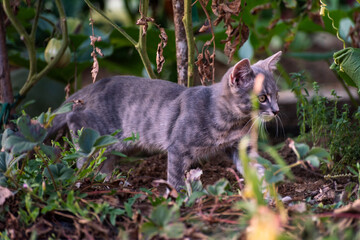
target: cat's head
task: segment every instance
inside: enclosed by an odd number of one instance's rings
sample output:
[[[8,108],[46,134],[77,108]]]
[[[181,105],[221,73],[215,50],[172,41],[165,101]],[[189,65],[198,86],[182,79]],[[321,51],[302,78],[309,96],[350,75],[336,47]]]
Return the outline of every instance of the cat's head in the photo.
[[[240,61],[230,69],[223,80],[226,81],[226,85],[229,91],[228,92],[231,96],[232,102],[236,107],[238,112],[240,110],[242,114],[249,115],[252,109],[251,94],[253,90],[255,77],[259,74],[264,74],[264,80],[262,84],[261,89],[257,95],[257,99],[259,102],[259,115],[264,121],[268,121],[274,118],[279,113],[278,98],[278,88],[273,76],[273,72],[276,68],[276,64],[280,59],[282,52],[280,51],[275,54],[263,60],[259,61],[252,66],[247,58]]]

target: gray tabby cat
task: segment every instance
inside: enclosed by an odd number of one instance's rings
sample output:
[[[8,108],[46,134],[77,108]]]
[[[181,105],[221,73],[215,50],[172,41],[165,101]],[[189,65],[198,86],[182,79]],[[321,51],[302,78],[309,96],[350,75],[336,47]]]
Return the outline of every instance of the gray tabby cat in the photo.
[[[266,121],[277,116],[279,110],[277,99],[278,90],[272,74],[282,53],[278,52],[272,56],[251,66],[248,59],[243,59],[229,69],[220,82],[210,86],[200,86],[188,88],[163,80],[153,80],[131,76],[117,76],[101,80],[73,94],[66,102],[79,100],[74,106],[72,111],[55,117],[50,135],[61,128],[66,127],[75,132],[83,127],[92,128],[98,131],[103,135],[112,133],[119,128],[121,132],[116,136],[121,140],[108,150],[117,150],[125,153],[136,147],[149,150],[165,150],[168,154],[168,168],[167,172],[168,182],[179,190],[184,184],[184,174],[192,163],[221,151],[227,151],[233,158],[238,170],[242,172],[241,164],[238,158],[237,147],[239,140],[249,133],[251,125],[250,121],[252,108],[250,97],[256,75],[262,73],[265,77],[262,90],[258,97],[260,104],[259,116]],[[141,138],[135,143],[123,142],[122,139],[128,137],[137,132]],[[263,171],[261,164],[258,170]],[[112,168],[109,162],[107,168]]]

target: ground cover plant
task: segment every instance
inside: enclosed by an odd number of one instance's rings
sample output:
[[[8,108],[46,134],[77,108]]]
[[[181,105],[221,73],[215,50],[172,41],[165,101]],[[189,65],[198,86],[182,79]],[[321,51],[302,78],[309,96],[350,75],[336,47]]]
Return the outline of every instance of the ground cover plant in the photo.
[[[1,0],[0,19],[0,48],[0,67],[10,74],[1,76],[1,99],[0,206],[0,239],[358,239],[360,168],[358,143],[360,139],[359,82],[358,66],[359,60],[359,2],[341,3],[337,1],[203,1],[122,1],[122,16],[128,17],[124,20],[105,10],[110,1],[18,1]],[[346,91],[341,98],[337,91],[328,89],[305,71],[287,74],[285,61],[279,64],[279,86],[291,90],[296,98],[297,131],[289,138],[284,136],[276,145],[269,144],[274,136],[255,121],[251,133],[239,142],[240,157],[245,167],[243,175],[235,171],[235,166],[222,154],[202,162],[187,173],[184,190],[178,192],[166,183],[166,154],[145,155],[141,152],[129,157],[117,151],[121,167],[109,176],[99,173],[99,167],[107,157],[106,148],[117,142],[116,133],[102,136],[93,129],[83,128],[77,133],[60,133],[56,139],[47,139],[47,131],[55,116],[71,110],[75,102],[56,109],[58,102],[40,109],[42,99],[38,97],[54,90],[50,98],[56,98],[55,88],[60,88],[60,99],[82,87],[83,74],[88,73],[88,80],[95,81],[107,72],[163,78],[187,86],[198,84],[210,85],[217,80],[221,66],[244,57],[255,59],[279,49],[299,61],[328,61],[327,71],[332,71],[337,75],[336,84]],[[320,33],[326,33],[338,44],[338,48],[319,53],[309,46]],[[249,141],[256,141],[261,156],[254,160],[247,155],[246,146]],[[263,180],[259,179],[251,163],[256,160],[267,169]],[[124,140],[135,143],[141,137],[135,133]],[[86,159],[85,167],[77,168],[76,163],[80,157]],[[181,49],[180,41],[186,41],[185,49]],[[265,132],[264,137],[258,139],[259,131]],[[47,89],[35,89],[42,84]]]

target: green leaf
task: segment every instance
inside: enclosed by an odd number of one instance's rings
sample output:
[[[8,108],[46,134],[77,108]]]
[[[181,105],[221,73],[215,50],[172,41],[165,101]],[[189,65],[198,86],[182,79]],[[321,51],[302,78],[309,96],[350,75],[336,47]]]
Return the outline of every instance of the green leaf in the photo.
[[[301,159],[302,159],[308,154],[309,150],[310,149],[308,145],[303,143],[295,143],[295,147],[299,154]]]
[[[165,235],[165,237],[169,238],[174,239],[182,238],[184,234],[185,230],[185,227],[183,223],[179,222],[177,223],[173,223],[165,226],[163,230]]]
[[[111,136],[115,136],[122,131],[120,130],[122,129],[118,129],[114,131],[111,135]]]
[[[219,180],[214,184],[209,186],[207,186],[207,190],[210,195],[218,196],[224,194],[226,194],[225,188],[226,190],[226,188],[229,184],[228,180],[227,180],[223,178]]]
[[[105,135],[103,136],[102,136],[96,139],[95,143],[94,143],[93,147],[98,148],[100,148],[108,146],[116,143],[120,141],[116,138],[110,135]]]
[[[187,202],[187,206],[192,206],[192,205],[196,200],[205,195],[206,195],[206,193],[201,191],[202,192],[198,191],[196,191],[192,193]]]
[[[52,160],[54,160],[56,157],[56,149],[50,146],[49,146],[42,144],[41,143],[40,148],[45,154],[46,155]]]
[[[44,125],[45,119],[45,114],[43,111],[36,119],[40,124]]]
[[[334,54],[334,63],[340,68],[332,66],[341,76],[348,76],[343,80],[348,80],[347,84],[351,83],[348,78],[350,78],[357,88],[360,88],[360,67],[359,69],[360,63],[360,49],[356,48],[349,47],[344,49],[343,49],[335,53]]]
[[[29,116],[21,116],[17,121],[17,125],[21,134],[25,137],[28,141],[38,143],[42,143],[45,139],[47,133],[45,129],[37,122],[35,123],[31,122],[31,120]]]
[[[68,167],[61,163],[58,163],[54,165],[50,165],[49,168],[55,180],[62,181],[70,179],[74,174],[74,170],[73,169]],[[51,179],[51,177],[49,173],[47,168],[45,168],[44,175],[49,179]]]
[[[79,138],[78,142],[79,146],[84,153],[90,154],[94,145],[94,144],[96,141],[100,136],[99,132],[98,132],[95,130],[89,128],[85,128],[82,132],[82,133],[79,137]]]
[[[11,135],[7,140],[4,145],[3,147],[7,150],[12,150],[10,151],[14,154],[17,154],[29,151],[33,149],[37,144],[38,143],[30,142],[24,138],[16,135]]]
[[[260,164],[267,168],[272,166],[272,163],[268,160],[260,156],[259,155],[256,159],[258,162]]]
[[[323,148],[319,147],[315,147],[313,148],[309,151],[308,155],[312,155],[316,156],[321,159],[324,159],[331,160],[331,155]]]
[[[7,130],[6,128],[2,135],[1,145],[3,148],[6,144],[6,140],[7,141],[10,135],[14,135],[14,131],[12,131],[12,130],[8,128]],[[10,150],[10,147],[9,148]]]
[[[172,213],[171,209],[169,209],[167,205],[163,204],[156,206],[153,210],[150,217],[153,222],[158,226],[166,226],[171,220],[173,216]]]
[[[306,157],[305,160],[306,161],[308,162],[313,166],[317,168],[319,167],[320,163],[319,158],[317,156],[313,155],[310,155]]]
[[[358,172],[353,168],[351,166],[347,166],[348,170],[353,174],[356,176],[360,175],[359,174],[359,172]]]
[[[348,76],[345,72],[340,70],[340,66],[335,64],[336,63],[332,63],[331,67],[330,65],[330,69],[331,69],[337,72],[338,75],[344,80],[347,85],[354,87],[356,87],[356,85],[352,78]]]
[[[70,102],[66,103],[59,107],[55,112],[51,113],[47,120],[50,124],[52,121],[55,117],[56,116],[60,114],[62,114],[72,111],[73,107],[73,102]]]
[[[129,198],[127,202],[125,202],[124,207],[128,217],[131,218],[132,218],[133,213],[132,210],[132,206],[135,202],[137,198],[138,199],[141,195],[142,194],[138,194],[134,195],[134,196],[135,197]]]
[[[111,153],[110,154],[118,156],[125,158],[128,156],[122,153],[123,152],[115,151],[111,151]]]
[[[56,115],[66,113],[72,111],[73,105],[75,103],[71,102],[69,102],[64,104],[54,112],[50,115]]]
[[[145,222],[145,223],[141,225],[141,231],[146,237],[146,239],[150,239],[154,236],[158,234],[159,234],[159,227],[154,224],[153,222]]]
[[[113,226],[117,225],[116,224],[116,217],[119,216],[123,215],[125,212],[125,210],[123,209],[112,209],[109,214],[110,214],[110,221]]]
[[[4,152],[0,152],[0,175],[6,172],[9,166],[10,162],[12,158],[12,155],[5,151]]]
[[[40,210],[37,206],[35,209],[31,211],[30,215],[33,221],[35,221],[39,214]]]
[[[277,165],[273,165],[273,166],[265,171],[265,178],[266,182],[270,184],[275,183],[277,183],[284,180],[284,174],[281,170],[280,172],[279,170],[281,167]]]
[[[0,186],[6,186],[6,183],[7,179],[5,175],[4,175],[7,170],[8,170],[10,163],[13,158],[12,154],[7,153],[9,152],[3,151],[5,152],[0,152]]]

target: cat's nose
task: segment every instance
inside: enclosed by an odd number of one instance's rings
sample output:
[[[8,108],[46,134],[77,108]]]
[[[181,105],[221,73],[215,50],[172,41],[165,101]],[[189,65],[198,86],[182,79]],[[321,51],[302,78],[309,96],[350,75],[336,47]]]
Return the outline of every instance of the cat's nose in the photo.
[[[272,111],[274,115],[277,115],[279,112],[279,110],[274,110]]]

